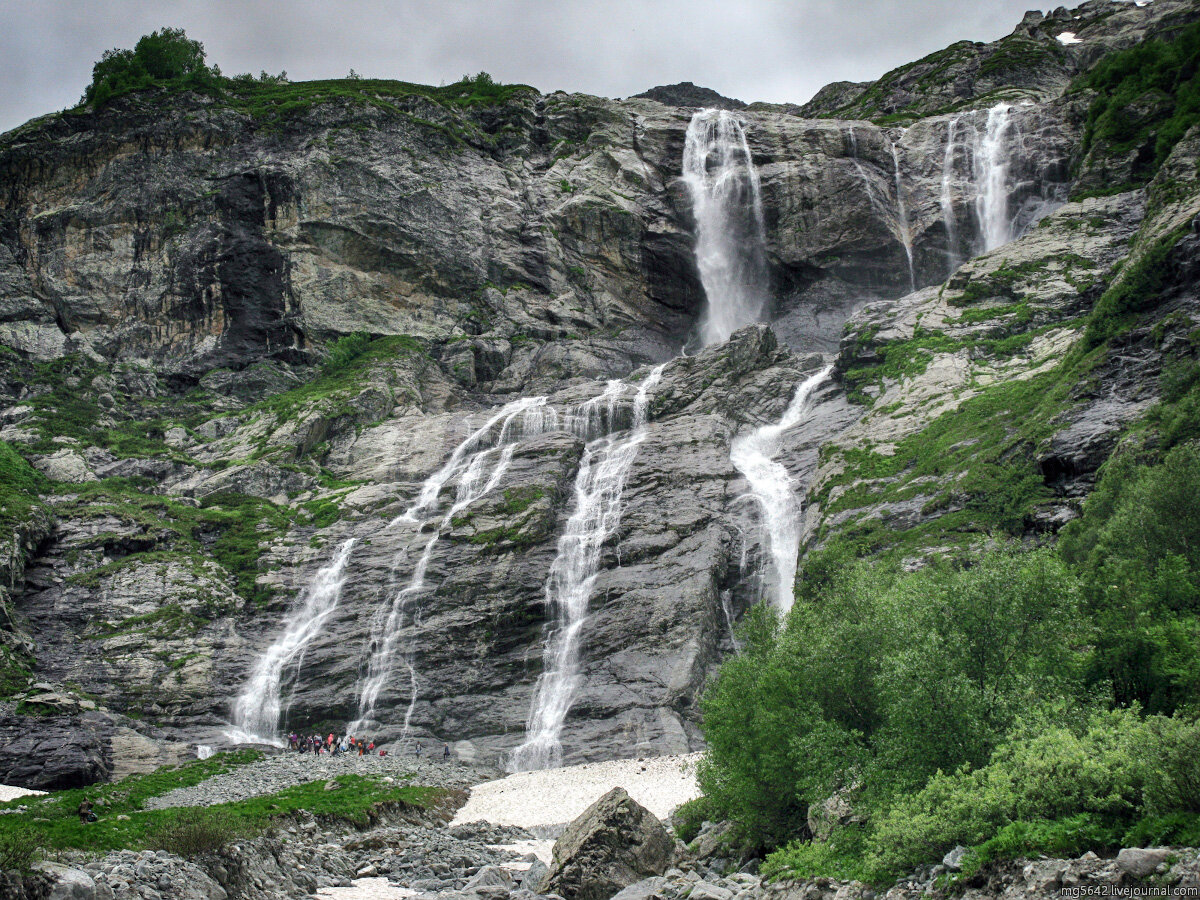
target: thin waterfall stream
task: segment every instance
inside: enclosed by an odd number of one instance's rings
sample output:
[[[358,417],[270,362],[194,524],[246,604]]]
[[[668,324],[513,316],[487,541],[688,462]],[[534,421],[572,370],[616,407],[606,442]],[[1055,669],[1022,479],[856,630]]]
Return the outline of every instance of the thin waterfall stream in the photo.
[[[320,633],[325,622],[332,614],[340,601],[346,577],[345,572],[355,544],[354,538],[342,543],[330,563],[318,571],[304,592],[302,600],[286,617],[283,632],[258,659],[246,685],[234,703],[230,738],[236,742],[265,743],[280,743],[278,734],[284,709],[281,691],[285,673],[292,665],[298,673],[302,665],[305,650]]]
[[[645,379],[635,395],[632,427],[624,435],[610,435],[590,443],[585,449],[575,478],[573,511],[558,542],[557,553],[545,586],[546,607],[554,612],[555,622],[544,647],[544,670],[538,680],[527,725],[525,741],[512,753],[511,766],[515,771],[549,768],[562,764],[561,732],[579,686],[581,636],[605,541],[620,524],[624,488],[639,447],[646,437],[648,408],[652,393],[661,379],[665,363],[654,368]]]

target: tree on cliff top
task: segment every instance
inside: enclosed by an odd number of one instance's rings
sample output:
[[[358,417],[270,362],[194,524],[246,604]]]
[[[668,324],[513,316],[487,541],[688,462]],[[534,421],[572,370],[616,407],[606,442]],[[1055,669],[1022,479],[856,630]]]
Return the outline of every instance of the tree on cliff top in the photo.
[[[182,29],[163,28],[141,38],[132,50],[113,49],[105,52],[93,69],[93,78],[81,101],[99,107],[111,99],[133,91],[167,83],[179,83],[197,87],[210,84],[219,73],[206,65],[204,48],[201,42],[189,39]]]

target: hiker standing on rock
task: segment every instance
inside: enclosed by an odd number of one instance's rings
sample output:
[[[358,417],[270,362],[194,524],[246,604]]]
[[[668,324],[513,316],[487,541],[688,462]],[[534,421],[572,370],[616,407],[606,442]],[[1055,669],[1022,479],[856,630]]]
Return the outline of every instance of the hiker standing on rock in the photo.
[[[450,760],[450,749],[448,744],[445,744],[443,754],[443,760]]]

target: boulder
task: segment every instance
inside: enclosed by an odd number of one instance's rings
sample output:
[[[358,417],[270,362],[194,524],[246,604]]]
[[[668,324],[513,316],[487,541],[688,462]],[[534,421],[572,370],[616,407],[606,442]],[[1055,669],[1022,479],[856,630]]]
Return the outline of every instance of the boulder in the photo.
[[[1165,848],[1127,848],[1120,851],[1117,858],[1117,865],[1120,870],[1135,878],[1145,878],[1154,873],[1158,866],[1168,860],[1172,855],[1172,850]]]
[[[701,881],[695,884],[688,896],[689,900],[732,900],[734,893],[733,891],[704,881]]]
[[[614,896],[611,900],[650,900],[662,896],[664,889],[670,882],[666,877],[656,876],[636,882],[623,889]]]
[[[651,876],[663,875],[672,860],[674,845],[664,826],[654,815],[631,798],[623,788],[614,788],[594,803],[570,824],[554,846],[552,867],[536,888],[538,893],[557,893],[566,900],[606,900],[625,888]]]

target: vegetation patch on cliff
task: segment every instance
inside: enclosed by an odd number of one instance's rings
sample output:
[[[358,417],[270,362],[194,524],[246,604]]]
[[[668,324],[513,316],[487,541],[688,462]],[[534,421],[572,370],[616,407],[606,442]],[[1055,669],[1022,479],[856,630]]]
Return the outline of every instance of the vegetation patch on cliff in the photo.
[[[1181,30],[1172,40],[1149,40],[1129,49],[1105,56],[1090,71],[1075,81],[1074,89],[1097,92],[1088,112],[1081,150],[1092,168],[1100,172],[1132,157],[1127,183],[1103,184],[1089,180],[1090,189],[1078,194],[1118,193],[1149,182],[1184,134],[1200,121],[1200,23],[1194,23]]]

